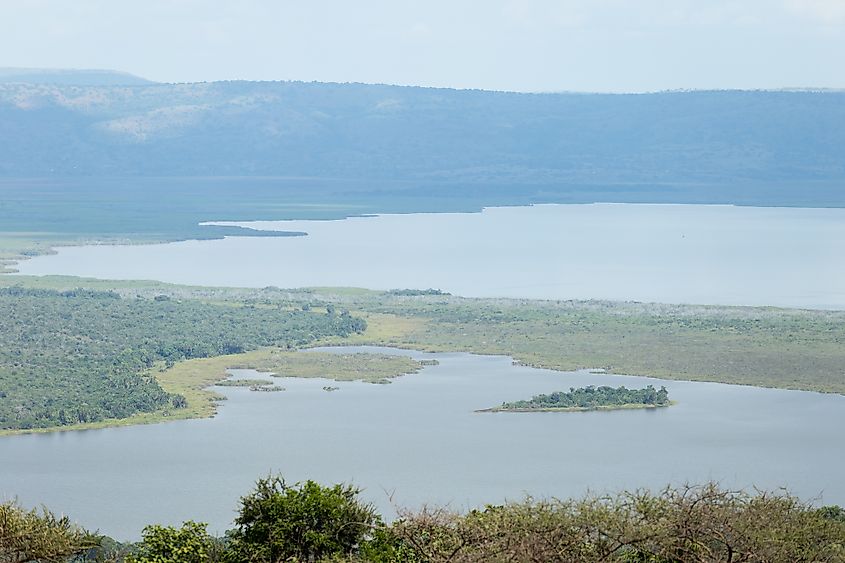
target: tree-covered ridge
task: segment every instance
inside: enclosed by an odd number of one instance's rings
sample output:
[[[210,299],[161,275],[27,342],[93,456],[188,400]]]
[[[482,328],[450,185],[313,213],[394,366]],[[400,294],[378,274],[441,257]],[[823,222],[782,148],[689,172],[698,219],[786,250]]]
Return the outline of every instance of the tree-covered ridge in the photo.
[[[785,194],[771,182],[791,181],[789,200],[843,201],[836,189],[845,177],[843,161],[845,105],[843,92],[729,91],[668,92],[628,95],[559,93],[529,94],[358,84],[241,81],[212,83],[135,85],[0,84],[0,177],[83,176],[263,176],[417,180],[425,184],[423,193],[436,189],[466,192],[468,184],[484,192],[534,192],[530,185],[554,192],[564,187],[586,186],[590,192],[617,183],[615,202],[629,191],[654,193],[662,185],[675,184],[680,192],[715,193],[733,203],[748,197],[748,191],[735,189],[738,183],[768,184],[758,201],[780,200]],[[835,189],[817,192],[816,181],[824,182]]]
[[[619,407],[631,405],[654,406],[666,406],[670,404],[668,392],[663,385],[658,391],[651,384],[643,389],[629,389],[624,386],[617,387],[601,386],[589,386],[582,388],[570,388],[569,392],[556,392],[534,396],[532,399],[504,403],[495,410],[543,410],[570,409],[589,410],[604,407]]]
[[[8,287],[0,291],[0,379],[0,430],[42,428],[125,417],[137,413],[184,406],[184,397],[166,393],[155,380],[152,368],[158,364],[169,365],[181,360],[237,353],[264,346],[297,347],[327,336],[344,336],[365,330],[366,322],[345,312],[313,312],[289,307],[282,303],[267,307],[235,302],[213,303],[191,299],[180,300],[161,297],[151,299],[121,298],[117,293],[85,290],[57,291]]]

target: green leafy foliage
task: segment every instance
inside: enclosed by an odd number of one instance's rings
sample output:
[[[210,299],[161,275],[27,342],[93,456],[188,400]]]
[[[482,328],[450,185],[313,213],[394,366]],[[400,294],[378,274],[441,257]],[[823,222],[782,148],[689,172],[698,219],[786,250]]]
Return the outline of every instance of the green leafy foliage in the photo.
[[[818,514],[824,519],[836,521],[845,524],[845,508],[835,505],[831,505],[822,507],[818,510]]]
[[[359,490],[349,485],[322,486],[311,480],[290,486],[279,476],[271,476],[258,480],[254,491],[241,499],[241,508],[236,522],[237,528],[230,533],[228,560],[233,563],[245,561],[274,563],[278,561],[313,561],[328,557],[349,555],[356,551],[380,520],[372,506],[357,500]]]
[[[205,563],[216,560],[219,542],[207,533],[206,524],[187,521],[179,528],[155,525],[147,526],[143,532],[143,539],[137,546],[135,552],[126,557],[126,563]]]
[[[331,315],[287,309],[281,306],[263,307],[235,302],[210,303],[194,299],[144,299],[122,298],[116,293],[84,290],[56,291],[8,287],[0,291],[0,374],[0,429],[21,429],[40,428],[126,417],[136,413],[185,406],[184,398],[164,392],[156,381],[153,368],[159,364],[170,365],[181,360],[237,353],[263,346],[297,347],[326,336],[342,336],[365,330],[365,322],[346,313]]]
[[[557,392],[535,396],[531,399],[505,403],[497,410],[568,409],[594,409],[600,407],[608,407],[628,405],[664,406],[669,404],[668,392],[664,386],[657,390],[651,385],[643,389],[628,389],[623,386],[615,388],[607,386],[589,386],[582,388],[570,388],[570,392]]]

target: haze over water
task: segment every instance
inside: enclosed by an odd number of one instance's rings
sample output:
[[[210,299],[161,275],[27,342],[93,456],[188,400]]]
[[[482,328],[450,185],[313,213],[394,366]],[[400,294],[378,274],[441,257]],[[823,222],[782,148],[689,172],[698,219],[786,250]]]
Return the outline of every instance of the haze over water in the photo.
[[[192,241],[146,246],[93,246],[61,248],[56,255],[38,257],[19,264],[23,274],[62,274],[112,279],[151,279],[182,284],[255,287],[349,286],[376,289],[409,288],[437,288],[463,296],[486,297],[635,300],[647,302],[752,305],[845,309],[845,209],[771,208],[695,205],[595,204],[489,208],[480,213],[384,215],[333,221],[273,221],[220,223],[258,229],[308,232],[306,237],[230,237],[224,240]]]

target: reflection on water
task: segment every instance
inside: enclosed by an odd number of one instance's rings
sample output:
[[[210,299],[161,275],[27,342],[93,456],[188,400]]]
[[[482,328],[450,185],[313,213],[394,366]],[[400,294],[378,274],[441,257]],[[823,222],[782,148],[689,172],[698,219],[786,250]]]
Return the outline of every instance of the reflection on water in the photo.
[[[512,365],[510,358],[457,354],[411,354],[415,357],[437,358],[441,364],[383,385],[331,381],[339,391],[325,392],[326,379],[284,379],[285,392],[259,393],[242,388],[220,388],[228,397],[216,418],[146,426],[0,438],[0,497],[18,496],[27,505],[45,504],[117,538],[137,538],[143,525],[154,522],[176,524],[186,519],[209,521],[218,533],[231,525],[239,496],[248,492],[257,477],[276,470],[291,480],[315,479],[325,483],[351,481],[365,488],[364,496],[389,515],[394,504],[413,507],[427,501],[462,508],[533,494],[563,497],[597,491],[718,479],[730,487],[786,487],[807,499],[817,498],[826,503],[845,503],[841,468],[845,462],[845,396],[592,374],[554,372]],[[640,386],[665,384],[678,404],[667,409],[577,413],[473,413],[477,409],[536,394],[592,384]],[[268,377],[252,372],[240,372],[241,377]]]

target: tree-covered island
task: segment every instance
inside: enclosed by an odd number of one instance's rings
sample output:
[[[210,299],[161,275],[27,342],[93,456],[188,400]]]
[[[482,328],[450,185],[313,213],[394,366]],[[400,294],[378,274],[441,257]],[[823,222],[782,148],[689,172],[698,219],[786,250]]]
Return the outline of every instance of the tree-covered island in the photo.
[[[571,387],[569,392],[556,392],[545,395],[538,395],[529,400],[523,400],[512,402],[503,402],[501,406],[487,409],[483,409],[477,412],[519,412],[542,411],[571,411],[610,410],[636,408],[653,408],[669,406],[671,404],[666,388],[662,386],[658,391],[651,384],[642,389],[629,389],[624,386],[617,387],[601,386],[589,386],[576,389]]]

